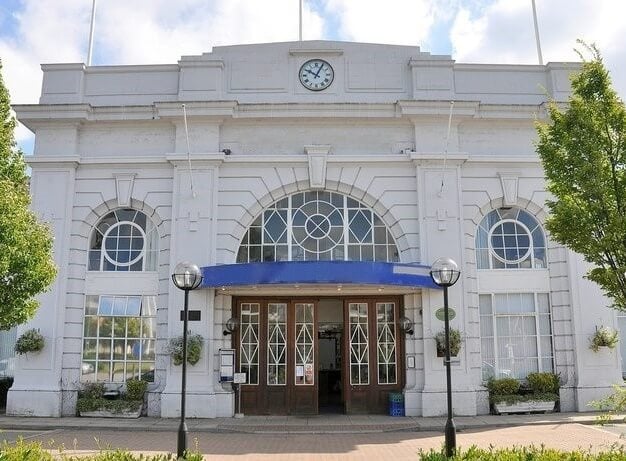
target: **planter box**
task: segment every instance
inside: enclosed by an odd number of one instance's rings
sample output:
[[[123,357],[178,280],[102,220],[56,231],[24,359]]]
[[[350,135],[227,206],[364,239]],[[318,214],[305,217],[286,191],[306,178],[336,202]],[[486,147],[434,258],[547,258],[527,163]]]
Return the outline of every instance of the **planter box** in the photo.
[[[494,407],[496,414],[522,413],[539,412],[545,413],[554,411],[556,401],[528,401],[526,402],[520,402],[512,404],[509,404],[505,402],[495,403]]]
[[[139,410],[133,411],[128,410],[116,413],[106,410],[102,410],[79,412],[81,417],[89,417],[112,418],[125,418],[127,419],[140,417],[141,413],[141,408],[137,409]]]

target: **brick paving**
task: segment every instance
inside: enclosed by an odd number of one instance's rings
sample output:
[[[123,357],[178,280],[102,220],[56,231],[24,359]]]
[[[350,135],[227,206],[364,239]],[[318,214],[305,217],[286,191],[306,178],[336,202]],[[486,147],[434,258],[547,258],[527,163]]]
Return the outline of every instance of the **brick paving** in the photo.
[[[209,431],[193,431],[190,427],[189,446],[203,453],[206,460],[307,460],[416,460],[419,450],[439,449],[445,440],[440,430],[382,432],[378,431],[366,433],[355,431],[351,433],[336,432],[299,434],[290,432],[256,433],[229,433]],[[566,450],[581,448],[596,452],[608,449],[616,444],[626,445],[626,441],[619,434],[626,431],[626,426],[615,426],[610,430],[573,422],[555,422],[544,424],[538,418],[532,423],[519,426],[497,427],[487,423],[459,431],[457,438],[458,447],[480,446],[484,448],[534,444]],[[168,427],[166,431],[116,430],[49,426],[47,430],[12,430],[0,433],[0,439],[14,440],[20,433],[30,440],[41,440],[48,448],[64,447],[65,452],[74,454],[91,453],[100,449],[119,448],[143,453],[172,452],[176,451],[176,428]],[[0,420],[0,428],[7,424]],[[136,420],[136,424],[142,426],[141,420]],[[260,425],[268,431],[268,425]]]

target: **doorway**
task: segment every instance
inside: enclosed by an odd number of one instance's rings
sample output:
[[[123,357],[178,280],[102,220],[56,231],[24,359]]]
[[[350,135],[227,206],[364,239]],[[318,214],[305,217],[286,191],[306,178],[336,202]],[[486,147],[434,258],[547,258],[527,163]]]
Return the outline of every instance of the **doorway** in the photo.
[[[400,391],[404,385],[404,336],[398,326],[400,299],[391,297],[349,298],[324,297],[315,299],[293,298],[289,299],[269,298],[236,298],[233,315],[239,319],[240,327],[232,336],[238,372],[246,373],[247,383],[241,385],[241,403],[244,414],[299,414],[340,413],[385,414],[387,410],[388,393]]]
[[[344,413],[343,385],[342,374],[343,365],[342,361],[343,339],[343,314],[342,307],[344,302],[340,299],[325,298],[318,301],[318,383],[318,401],[319,413],[323,414]]]

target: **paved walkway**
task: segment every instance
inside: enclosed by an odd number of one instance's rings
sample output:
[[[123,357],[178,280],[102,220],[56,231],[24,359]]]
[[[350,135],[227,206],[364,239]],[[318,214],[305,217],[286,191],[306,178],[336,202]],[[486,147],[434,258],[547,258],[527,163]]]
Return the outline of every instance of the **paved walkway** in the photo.
[[[338,433],[368,433],[414,431],[442,431],[446,421],[446,417],[393,417],[381,415],[317,415],[315,416],[245,416],[241,418],[187,419],[189,432],[282,434],[289,433],[297,434]],[[85,430],[157,431],[169,432],[178,430],[179,418],[164,418],[142,417],[137,419],[69,417],[57,418],[0,416],[0,430],[41,430],[62,429]],[[550,413],[546,414],[459,416],[454,418],[458,431],[471,429],[534,425],[563,424],[574,423],[593,424],[598,413]],[[622,423],[624,415],[614,418]]]
[[[420,450],[440,450],[444,442],[443,432],[444,418],[424,418],[375,416],[324,415],[311,417],[266,417],[250,416],[242,418],[188,419],[190,449],[204,454],[205,460],[218,461],[356,461],[373,460],[416,461]],[[14,441],[21,437],[29,441],[39,441],[54,454],[61,450],[68,455],[82,455],[96,453],[103,449],[125,449],[138,453],[149,454],[175,452],[179,420],[175,419],[147,418],[131,419],[81,418],[48,418],[0,416],[0,440]],[[564,450],[582,449],[595,452],[608,450],[624,444],[623,434],[626,430],[626,425],[618,424],[610,430],[589,424],[594,421],[594,414],[555,413],[542,415],[455,417],[458,428],[457,443],[458,448],[467,448],[473,445],[484,448],[538,445]]]

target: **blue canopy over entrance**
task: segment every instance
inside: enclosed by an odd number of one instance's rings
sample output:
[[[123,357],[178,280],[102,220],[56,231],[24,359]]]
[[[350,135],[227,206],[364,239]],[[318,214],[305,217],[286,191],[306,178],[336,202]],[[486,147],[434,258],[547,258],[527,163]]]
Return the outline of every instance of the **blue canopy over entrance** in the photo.
[[[202,268],[203,278],[202,287],[208,288],[236,286],[291,284],[347,284],[386,285],[420,287],[438,289],[430,277],[429,273],[430,267],[426,265],[363,261],[282,261],[280,262],[266,262],[248,263],[208,266]]]

